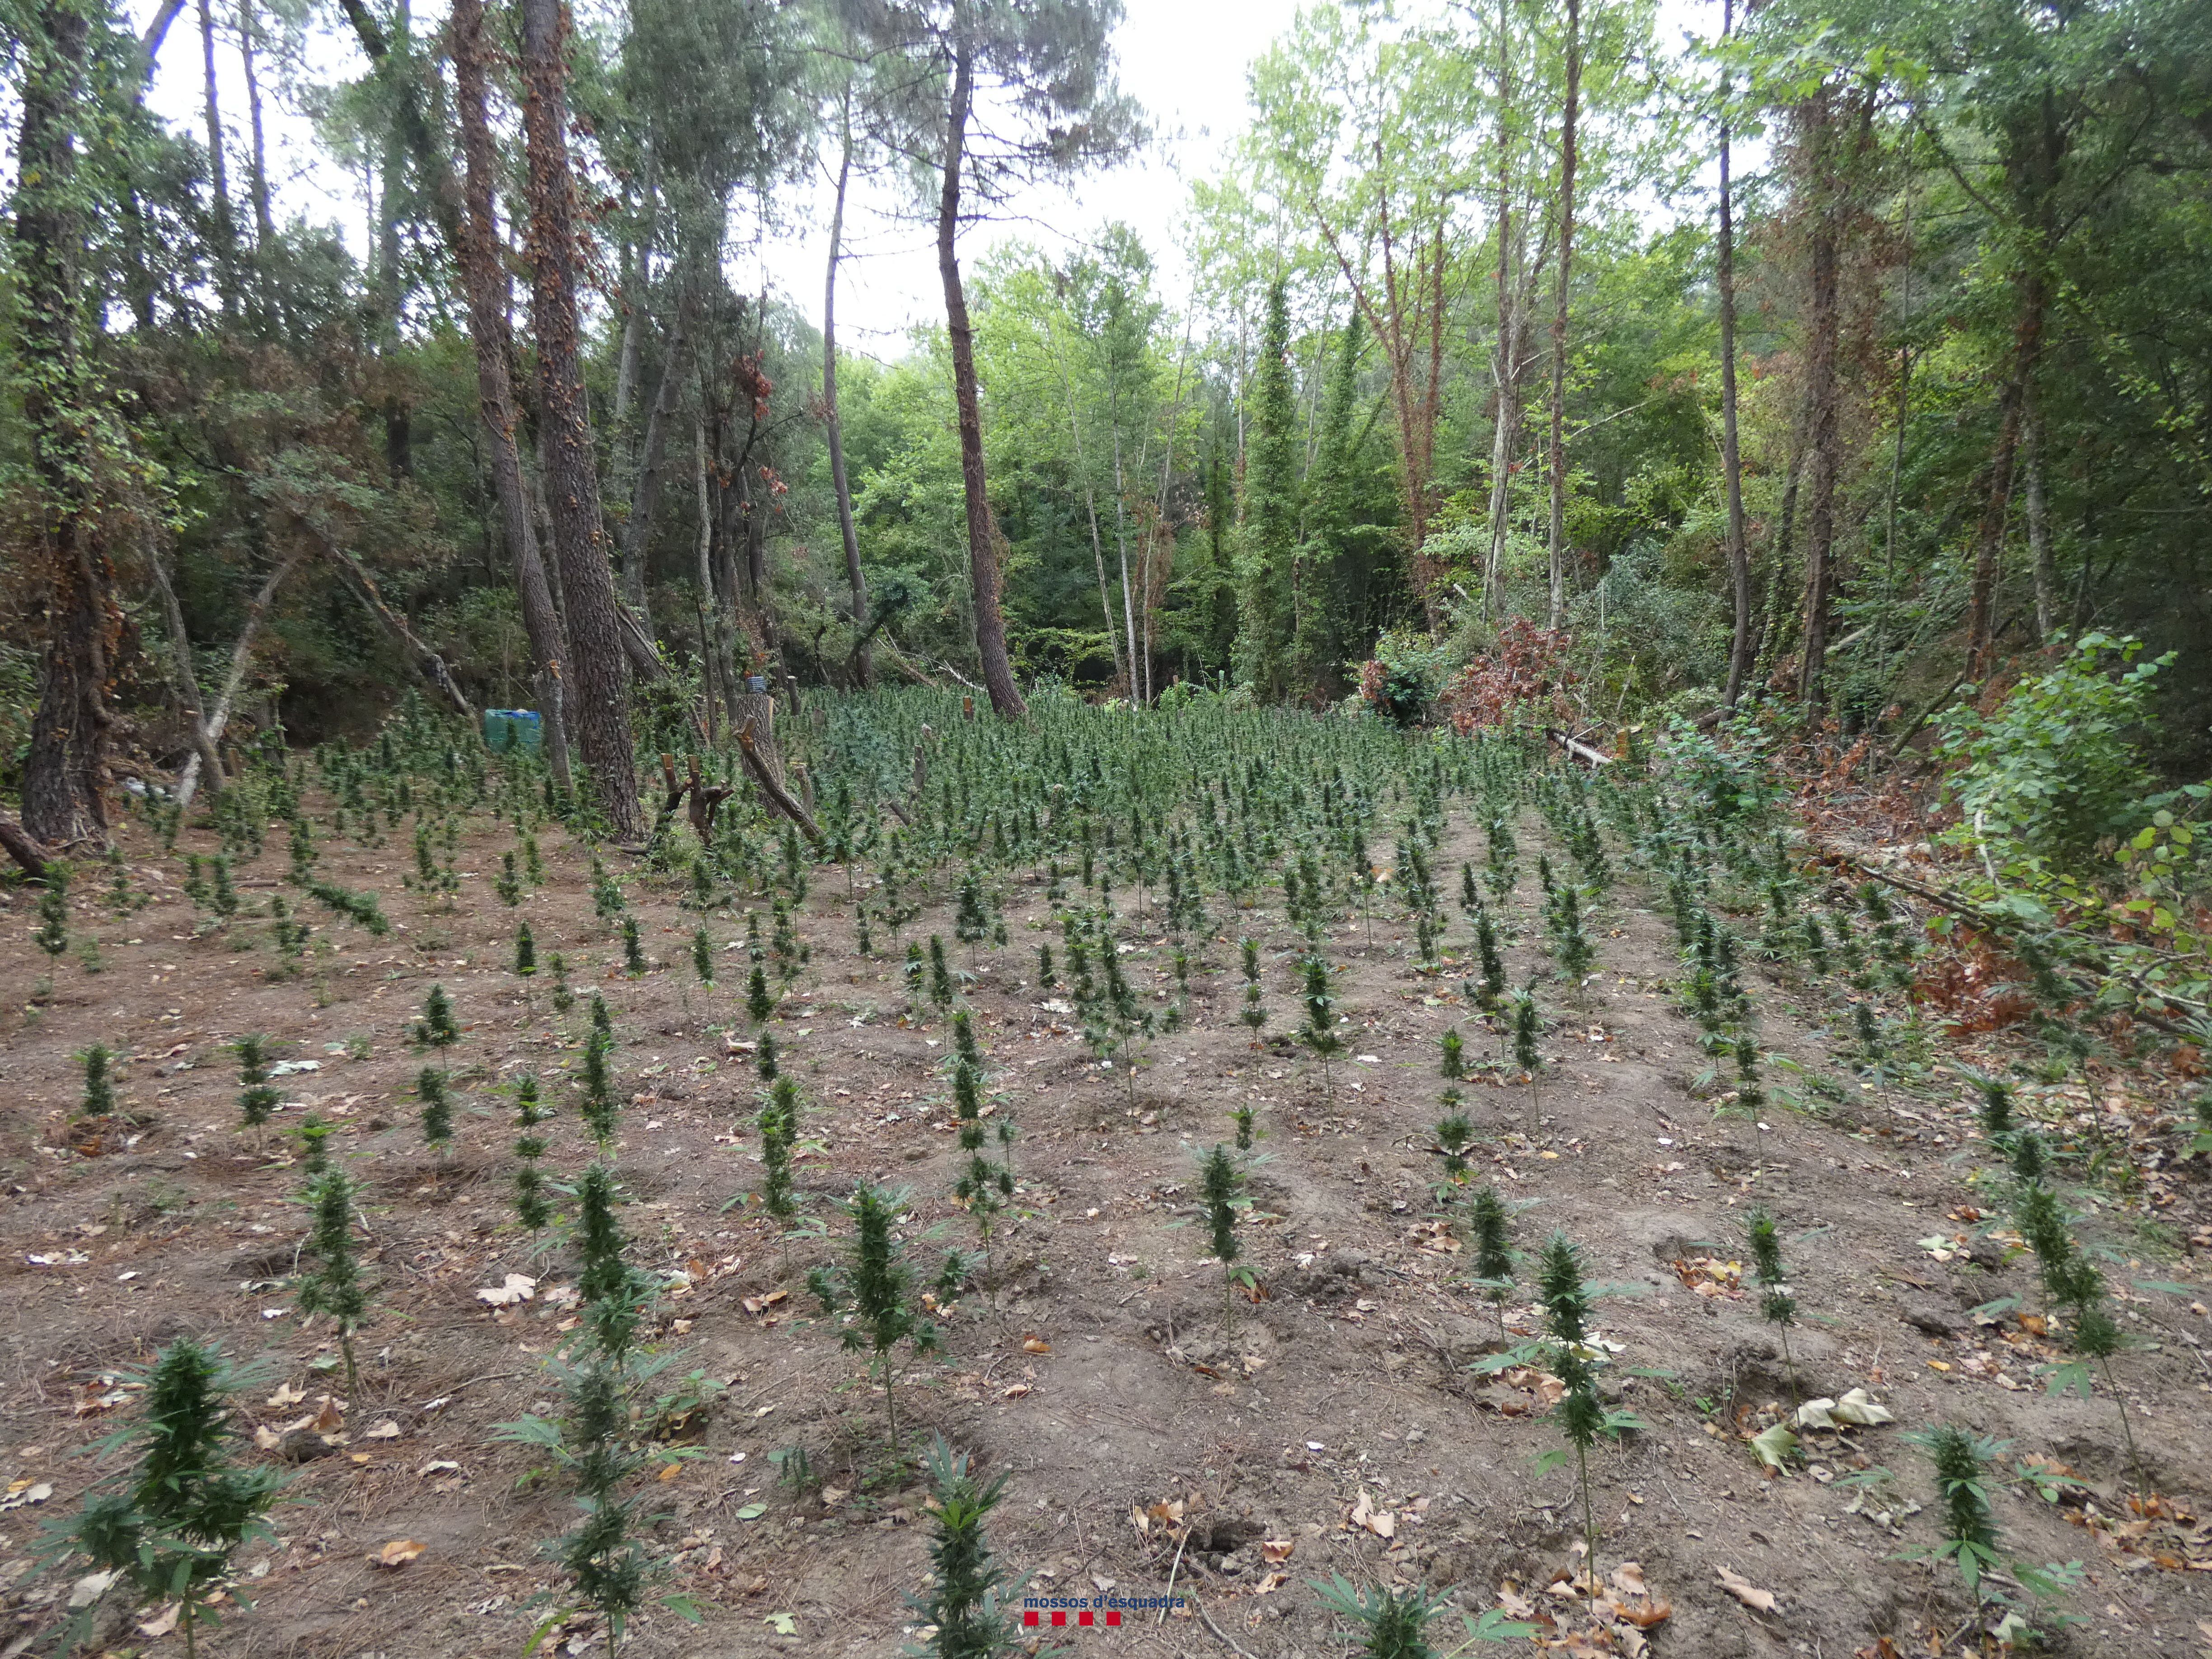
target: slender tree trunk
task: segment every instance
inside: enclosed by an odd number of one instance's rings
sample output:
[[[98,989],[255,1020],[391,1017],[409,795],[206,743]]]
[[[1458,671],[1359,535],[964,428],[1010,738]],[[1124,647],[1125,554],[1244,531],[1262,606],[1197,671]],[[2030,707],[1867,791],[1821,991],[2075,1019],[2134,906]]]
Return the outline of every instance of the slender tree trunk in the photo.
[[[279,588],[303,555],[295,552],[287,556],[270,574],[251,602],[234,647],[225,680],[213,710],[202,722],[206,740],[204,747],[188,758],[179,776],[175,798],[181,807],[190,806],[204,760],[211,763],[226,732],[230,713],[242,688],[252,658],[252,647]],[[179,637],[183,638],[181,615],[171,618]]]
[[[1511,439],[1521,416],[1517,404],[1519,343],[1513,267],[1514,226],[1511,185],[1513,82],[1510,27],[1510,0],[1500,0],[1498,40],[1498,143],[1497,288],[1498,336],[1493,367],[1496,394],[1492,451],[1488,542],[1484,579],[1486,615],[1493,623],[1503,617],[1504,607],[1504,556],[1510,532]]]
[[[2034,592],[2039,641],[2047,641],[2057,629],[2057,608],[2060,602],[2059,583],[2051,538],[2042,463],[2042,437],[2039,395],[2033,380],[2026,386],[2022,440],[2026,494],[2026,513],[2034,580]]]
[[[2021,438],[2027,386],[2039,357],[2045,305],[2045,287],[2039,267],[2021,277],[2012,370],[2000,398],[1999,432],[1990,468],[1989,492],[1978,530],[1976,559],[1971,583],[1967,635],[1967,673],[1973,679],[1985,678],[1994,663],[1996,592]]]
[[[995,711],[1004,719],[1025,714],[1025,703],[1013,678],[1000,607],[1000,575],[994,523],[988,498],[973,337],[956,249],[966,135],[974,83],[973,47],[963,40],[956,48],[938,225],[939,265],[945,295],[957,415],[977,651],[986,686]]]
[[[170,636],[173,673],[179,701],[179,712],[188,723],[194,755],[212,793],[219,794],[229,786],[216,746],[210,737],[189,638],[180,607],[164,562],[157,550],[148,549],[148,561]],[[176,794],[180,803],[190,804],[187,781],[181,777]]]
[[[44,0],[17,52],[17,88],[21,111],[13,229],[23,429],[38,495],[20,556],[34,560],[46,589],[46,636],[22,786],[22,829],[33,840],[53,847],[106,837],[106,750],[111,719],[105,697],[117,624],[112,567],[100,516],[92,510],[94,442],[82,361],[83,229],[78,177],[78,137],[87,117],[88,11],[72,0]]]
[[[842,252],[842,230],[852,160],[849,83],[841,109],[841,149],[824,283],[823,335],[824,434],[844,555],[855,641],[850,665],[858,684],[865,690],[873,684],[872,654],[865,635],[869,624],[867,590],[860,557],[843,446],[836,386],[837,353],[835,321],[838,267]]]
[[[1118,417],[1118,368],[1109,365],[1109,434],[1111,438],[1115,500],[1117,552],[1124,623],[1130,668],[1128,694],[1132,701],[1142,704],[1146,701],[1144,685],[1144,668],[1136,628],[1127,546],[1126,493]]]
[[[539,410],[547,435],[547,489],[555,547],[567,604],[574,672],[568,688],[576,701],[577,731],[599,793],[599,804],[618,837],[635,840],[644,835],[628,714],[629,678],[599,504],[595,459],[584,404],[577,316],[574,180],[566,145],[567,10],[562,0],[521,0],[524,107],[530,204],[530,251],[534,273],[532,312],[539,361]]]
[[[1839,325],[1838,222],[1841,185],[1836,175],[1832,94],[1825,86],[1802,107],[1814,201],[1808,259],[1810,288],[1806,405],[1808,442],[1805,617],[1799,687],[1801,699],[1809,708],[1818,708],[1825,696],[1825,663],[1831,602],[1836,584],[1833,565],[1836,491],[1840,465],[1837,375]]]
[[[674,313],[656,394],[647,416],[629,515],[621,537],[622,584],[624,599],[642,620],[649,622],[645,578],[652,529],[663,488],[663,467],[668,430],[675,420],[677,396],[688,369],[690,352],[690,288],[687,282]]]
[[[210,0],[198,0],[198,17],[202,39],[204,114],[209,164],[209,181],[214,232],[216,286],[224,316],[232,317],[236,308],[236,225],[228,194],[224,137],[218,93],[215,26]]]
[[[488,119],[483,35],[484,0],[453,0],[451,20],[457,106],[465,173],[464,211],[454,217],[453,254],[467,298],[479,403],[503,537],[514,563],[523,617],[535,665],[534,684],[547,762],[562,793],[572,794],[563,664],[568,657],[561,621],[544,562],[524,474],[517,433],[518,414],[511,377],[510,286],[495,219],[493,149]]]
[[[1549,627],[1557,630],[1565,619],[1567,547],[1565,523],[1566,477],[1564,417],[1568,347],[1580,64],[1579,0],[1566,0],[1567,26],[1565,100],[1562,128],[1561,185],[1559,203],[1560,222],[1558,285],[1552,330],[1553,357],[1550,416]]]
[[[1730,169],[1731,150],[1729,124],[1723,118],[1719,132],[1719,189],[1717,273],[1721,358],[1723,478],[1727,514],[1728,551],[1734,610],[1732,643],[1725,699],[1728,708],[1735,708],[1753,666],[1753,584],[1741,490],[1736,357],[1736,315]],[[1734,0],[1724,0],[1723,40],[1732,33]]]
[[[256,58],[260,26],[252,0],[239,0],[238,22],[243,75],[247,100],[250,139],[249,181],[255,228],[256,275],[257,296],[265,296],[270,284],[266,263],[272,255],[275,236],[269,186],[263,108]]]
[[[1051,327],[1066,403],[1077,468],[1083,479],[1085,499],[1106,639],[1112,656],[1114,679],[1123,681],[1123,665],[1119,632],[1116,629],[1103,556],[1103,538],[1095,497],[1095,485],[1085,456],[1080,422],[1064,344],[1060,340],[1056,322]]]

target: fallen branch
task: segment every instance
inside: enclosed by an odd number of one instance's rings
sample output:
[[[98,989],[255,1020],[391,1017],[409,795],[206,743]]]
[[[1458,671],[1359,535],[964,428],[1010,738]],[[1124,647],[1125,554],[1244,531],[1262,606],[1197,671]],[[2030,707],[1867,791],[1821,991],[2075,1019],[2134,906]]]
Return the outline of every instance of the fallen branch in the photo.
[[[774,805],[793,821],[817,848],[823,842],[823,834],[805,810],[775,777],[760,754],[753,732],[753,722],[750,718],[736,734],[741,757],[754,781]]]
[[[244,683],[256,636],[279,588],[302,556],[295,551],[289,556],[270,573],[250,605],[232,653],[231,663],[214,712],[204,722],[208,751],[216,750],[225,732],[232,707]],[[197,754],[188,758],[176,781],[176,799],[180,806],[190,806],[197,785],[203,755]]]
[[[404,620],[387,605],[365,567],[325,531],[305,516],[295,514],[343,574],[349,578],[368,609],[414,658],[419,670],[474,729],[480,726],[477,713],[459,688],[441,656],[416,635]]]
[[[47,879],[48,871],[42,851],[16,823],[3,817],[0,817],[0,844],[15,863],[33,879],[43,880]]]

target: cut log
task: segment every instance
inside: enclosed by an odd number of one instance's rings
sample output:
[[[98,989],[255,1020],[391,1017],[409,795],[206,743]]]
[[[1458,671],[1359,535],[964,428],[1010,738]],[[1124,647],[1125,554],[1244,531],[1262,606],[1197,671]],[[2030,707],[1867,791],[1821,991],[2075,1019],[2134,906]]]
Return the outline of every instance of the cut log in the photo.
[[[738,731],[738,743],[747,769],[774,806],[792,821],[817,846],[823,842],[822,833],[802,805],[791,797],[780,778],[773,774],[764,761],[750,719]]]

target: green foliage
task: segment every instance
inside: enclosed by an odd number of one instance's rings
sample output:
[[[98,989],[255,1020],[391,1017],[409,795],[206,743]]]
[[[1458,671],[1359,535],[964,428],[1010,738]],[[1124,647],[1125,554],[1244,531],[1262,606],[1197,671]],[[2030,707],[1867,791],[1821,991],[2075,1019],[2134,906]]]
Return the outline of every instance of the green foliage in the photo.
[[[447,1073],[434,1066],[425,1066],[419,1071],[416,1080],[416,1092],[421,1103],[421,1125],[424,1140],[441,1155],[450,1147],[453,1133],[452,1108],[447,1091]]]
[[[419,1048],[441,1048],[459,1042],[460,1033],[450,1001],[441,984],[434,984],[426,999],[422,1017],[413,1027],[413,1040]]]
[[[282,1099],[280,1092],[269,1085],[270,1040],[258,1034],[247,1034],[238,1038],[232,1046],[240,1063],[239,1079],[242,1087],[237,1101],[242,1122],[247,1127],[258,1128],[265,1124]]]
[[[296,1291],[297,1305],[303,1316],[328,1316],[336,1328],[344,1360],[349,1393],[354,1392],[356,1376],[353,1339],[368,1313],[368,1291],[355,1251],[352,1230],[358,1185],[340,1171],[325,1170],[312,1178],[303,1195],[310,1212],[310,1229],[301,1251],[302,1268]]]
[[[842,1346],[849,1352],[866,1352],[884,1389],[892,1449],[899,1449],[896,1407],[896,1354],[902,1345],[917,1357],[933,1352],[938,1345],[938,1329],[921,1310],[913,1294],[912,1273],[895,1228],[906,1196],[864,1183],[856,1189],[846,1209],[854,1230],[845,1263],[818,1266],[808,1273],[808,1285],[826,1313],[841,1324]]]
[[[988,1659],[1024,1650],[1008,1603],[1021,1593],[1021,1582],[1010,1582],[984,1535],[984,1524],[1002,1498],[1007,1477],[1003,1472],[986,1483],[973,1474],[967,1454],[957,1455],[940,1435],[933,1437],[927,1461],[933,1534],[930,1551],[933,1580],[927,1595],[908,1598],[908,1603],[933,1632],[924,1651],[938,1659]]]
[[[2020,683],[1986,717],[1964,704],[1944,716],[1938,754],[1954,767],[1945,785],[1962,817],[1954,838],[1994,848],[2025,878],[2046,864],[2065,872],[2081,872],[2100,837],[2131,835],[2148,817],[2153,778],[2139,746],[2156,677],[2175,661],[2175,653],[2138,662],[2141,641],[2092,632],[2078,640],[2057,666]]]
[[[131,1379],[143,1389],[131,1424],[100,1443],[103,1453],[129,1449],[134,1464],[95,1485],[76,1517],[50,1528],[46,1547],[55,1554],[84,1558],[96,1572],[114,1573],[136,1605],[179,1601],[188,1652],[193,1650],[198,1625],[216,1620],[209,1601],[229,1577],[238,1549],[270,1534],[264,1518],[282,1493],[287,1478],[269,1466],[237,1467],[228,1455],[240,1434],[228,1400],[252,1382],[233,1368],[217,1346],[184,1339],[161,1350],[144,1372]],[[88,1627],[93,1609],[87,1607],[79,1638]],[[233,1585],[233,1599],[247,1605]]]
[[[112,1054],[104,1044],[95,1042],[76,1055],[82,1067],[82,1088],[77,1115],[82,1117],[102,1117],[112,1112],[116,1104],[110,1073]]]
[[[1357,1588],[1337,1574],[1328,1582],[1308,1581],[1322,1604],[1353,1627],[1358,1653],[1370,1659],[1433,1659],[1433,1650],[1424,1638],[1430,1623],[1449,1608],[1449,1600],[1418,1584],[1401,1591],[1380,1585],[1371,1591]]]

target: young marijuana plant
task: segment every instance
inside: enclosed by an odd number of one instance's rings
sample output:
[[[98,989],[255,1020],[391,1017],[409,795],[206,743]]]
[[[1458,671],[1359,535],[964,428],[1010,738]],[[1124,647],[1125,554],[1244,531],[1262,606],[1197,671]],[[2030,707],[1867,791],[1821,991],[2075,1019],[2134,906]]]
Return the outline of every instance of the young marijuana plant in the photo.
[[[237,1435],[227,1400],[249,1381],[232,1367],[218,1346],[185,1339],[162,1349],[137,1381],[143,1385],[133,1423],[100,1443],[102,1452],[131,1448],[135,1464],[95,1486],[76,1516],[50,1529],[49,1547],[60,1555],[81,1555],[128,1590],[138,1605],[177,1601],[188,1659],[195,1659],[198,1626],[217,1620],[210,1604],[231,1575],[235,1553],[247,1542],[270,1535],[264,1519],[288,1480],[268,1466],[237,1467],[227,1455]],[[94,1609],[88,1606],[78,1635],[88,1634]],[[234,1584],[229,1595],[241,1606],[250,1605]]]
[[[567,967],[564,954],[554,951],[549,957],[549,969],[554,983],[550,1000],[556,1012],[565,1014],[574,1006],[574,996],[567,979]]]
[[[453,1135],[451,1102],[447,1091],[447,1074],[436,1067],[423,1066],[417,1074],[416,1090],[421,1103],[421,1124],[424,1140],[441,1157],[449,1148]]]
[[[577,1290],[583,1306],[583,1328],[601,1357],[618,1363],[628,1354],[643,1321],[652,1288],[650,1279],[626,1261],[626,1239],[617,1214],[620,1197],[613,1173],[604,1164],[592,1164],[576,1184],[577,1213],[574,1238],[579,1257]]]
[[[1252,1033],[1251,1046],[1256,1050],[1261,1045],[1267,1017],[1262,999],[1261,973],[1257,941],[1248,937],[1239,942],[1245,988],[1240,1018]]]
[[[1234,1291],[1240,1282],[1249,1287],[1256,1281],[1250,1269],[1237,1266],[1241,1252],[1237,1230],[1245,1177],[1226,1148],[1217,1144],[1201,1162],[1201,1194],[1208,1231],[1208,1251],[1223,1267],[1224,1277],[1224,1324],[1234,1324]]]
[[[1511,1208],[1493,1185],[1486,1184],[1475,1192],[1470,1206],[1470,1231],[1474,1251],[1474,1283],[1493,1306],[1498,1320],[1500,1340],[1504,1337],[1504,1305],[1513,1291],[1516,1254],[1511,1243]]]
[[[641,977],[649,970],[649,964],[643,953],[638,925],[635,916],[627,915],[623,918],[622,927],[626,975],[633,978]]]
[[[1366,1659],[1435,1659],[1425,1635],[1430,1623],[1450,1607],[1449,1601],[1418,1584],[1401,1591],[1377,1585],[1371,1592],[1355,1586],[1338,1574],[1328,1582],[1308,1581],[1322,1604],[1352,1626],[1358,1653]]]
[[[763,1206],[779,1222],[788,1224],[796,1214],[792,1189],[792,1156],[797,1136],[799,1103],[796,1082],[787,1077],[775,1077],[767,1097],[756,1118],[762,1138],[763,1176],[762,1199]]]
[[[862,1183],[846,1206],[855,1229],[847,1264],[817,1267],[809,1273],[809,1286],[826,1312],[842,1324],[842,1345],[849,1352],[866,1352],[871,1372],[884,1389],[892,1452],[896,1457],[900,1445],[896,1412],[896,1352],[902,1343],[916,1358],[934,1351],[938,1341],[937,1327],[922,1313],[913,1296],[911,1272],[894,1227],[906,1195]]]
[[[968,1455],[957,1455],[940,1435],[933,1437],[927,1460],[934,1532],[931,1547],[933,1581],[927,1598],[908,1596],[908,1604],[934,1632],[927,1647],[918,1651],[938,1659],[993,1659],[1024,1650],[1007,1608],[1026,1581],[1009,1582],[984,1537],[984,1522],[1001,1499],[1007,1476],[1003,1473],[985,1483],[972,1474]]]
[[[1931,1549],[1907,1551],[1899,1559],[1951,1559],[1975,1601],[1977,1623],[1987,1618],[1988,1604],[1984,1588],[1992,1569],[2001,1567],[2036,1595],[2053,1599],[2069,1589],[2082,1576],[2080,1562],[2038,1567],[2018,1560],[2006,1561],[2000,1554],[2000,1536],[1990,1498],[1996,1483],[1989,1467],[2008,1449],[2010,1443],[1977,1436],[1953,1424],[1906,1435],[1906,1440],[1927,1451],[1934,1466],[1941,1508],[1942,1541]],[[2008,1615],[2005,1624],[2019,1625],[2017,1615]]]
[[[282,1098],[280,1091],[269,1085],[269,1039],[258,1034],[242,1035],[232,1046],[240,1061],[239,1080],[243,1086],[236,1100],[244,1126],[258,1129],[265,1124]]]
[[[1593,1296],[1584,1282],[1580,1249],[1556,1232],[1545,1246],[1540,1275],[1540,1293],[1551,1339],[1548,1365],[1565,1387],[1554,1414],[1577,1461],[1592,1596],[1597,1595],[1597,1537],[1590,1490],[1588,1453],[1601,1435],[1614,1437],[1644,1425],[1631,1414],[1607,1410],[1598,1395],[1595,1376],[1602,1359],[1588,1341],[1588,1320]],[[1539,1459],[1539,1474],[1565,1461],[1568,1452],[1561,1448]]]
[[[535,1074],[526,1073],[515,1084],[516,1121],[520,1133],[513,1146],[518,1163],[514,1182],[517,1217],[522,1225],[533,1232],[543,1229],[551,1218],[551,1207],[545,1195],[545,1185],[539,1163],[548,1148],[545,1139],[535,1131],[550,1115],[541,1105],[539,1083]]]
[[[1329,1065],[1331,1059],[1345,1051],[1347,1043],[1337,1032],[1337,1001],[1332,994],[1328,965],[1317,951],[1307,956],[1304,965],[1304,1000],[1307,1013],[1306,1023],[1299,1033],[1299,1039],[1322,1061],[1326,1091],[1330,1105],[1334,1106],[1333,1075]]]
[[[115,1101],[110,1072],[112,1053],[103,1044],[93,1043],[77,1056],[82,1069],[83,1085],[78,1115],[88,1118],[105,1116],[114,1111]]]
[[[459,1041],[460,1033],[450,1001],[441,984],[434,984],[426,999],[422,1017],[413,1027],[413,1037],[417,1048],[438,1049],[452,1046]]]
[[[715,979],[712,940],[703,924],[695,929],[691,941],[691,961],[695,975],[703,988],[713,989]]]
[[[1762,1291],[1760,1310],[1763,1319],[1776,1327],[1789,1372],[1793,1396],[1802,1404],[1802,1395],[1796,1376],[1787,1332],[1796,1320],[1796,1303],[1789,1288],[1776,1218],[1763,1207],[1757,1207],[1746,1217],[1746,1231],[1758,1282]]]
[[[619,1107],[615,1094],[612,1073],[613,1038],[610,1030],[595,1024],[585,1046],[583,1079],[584,1097],[580,1109],[580,1117],[592,1133],[604,1157],[611,1146],[617,1127]],[[595,997],[595,1016],[605,1009],[605,1004]]]
[[[346,1371],[348,1395],[354,1394],[356,1376],[353,1338],[367,1314],[368,1295],[354,1248],[352,1228],[358,1185],[340,1171],[325,1170],[312,1179],[304,1194],[311,1212],[310,1230],[302,1250],[303,1267],[295,1297],[302,1316],[329,1315],[336,1328]]]
[[[515,975],[527,981],[536,975],[537,960],[534,936],[527,920],[519,923],[516,937],[513,966]]]
[[[1525,988],[1514,996],[1511,1018],[1510,1037],[1514,1063],[1525,1073],[1530,1086],[1532,1139],[1541,1131],[1540,1075],[1544,1063],[1539,1046],[1541,1026],[1540,1015],[1532,991]]]

